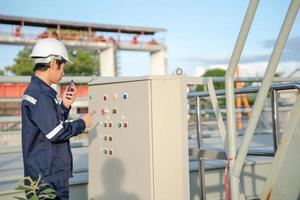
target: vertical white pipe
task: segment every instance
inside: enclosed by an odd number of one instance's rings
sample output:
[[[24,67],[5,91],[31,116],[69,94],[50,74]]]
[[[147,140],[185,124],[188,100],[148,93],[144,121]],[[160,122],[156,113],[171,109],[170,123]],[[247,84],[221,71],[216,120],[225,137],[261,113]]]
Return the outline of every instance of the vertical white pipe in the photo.
[[[231,58],[226,74],[225,86],[226,88],[226,100],[227,122],[227,134],[229,161],[230,188],[231,196],[231,200],[239,200],[240,193],[239,190],[239,178],[232,175],[233,169],[237,149],[236,134],[235,110],[234,81],[234,74],[238,65],[243,48],[252,22],[259,2],[259,0],[250,0],[247,11],[243,21],[243,23],[236,42]]]

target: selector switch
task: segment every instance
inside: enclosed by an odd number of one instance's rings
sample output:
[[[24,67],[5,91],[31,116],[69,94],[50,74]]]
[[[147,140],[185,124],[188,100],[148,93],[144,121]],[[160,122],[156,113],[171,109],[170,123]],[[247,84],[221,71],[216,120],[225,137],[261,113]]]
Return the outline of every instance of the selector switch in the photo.
[[[108,149],[104,149],[103,152],[106,156],[108,153]]]
[[[106,135],[103,137],[104,141],[107,141],[108,137]]]
[[[112,111],[112,114],[116,114],[117,113],[117,109],[115,107]]]
[[[108,113],[109,113],[109,109],[107,108],[101,108],[101,110],[100,110],[102,115],[104,115]]]
[[[118,124],[118,128],[121,128],[122,127],[122,123],[120,121]]]
[[[106,128],[108,125],[109,124],[105,121],[103,124],[104,127]]]

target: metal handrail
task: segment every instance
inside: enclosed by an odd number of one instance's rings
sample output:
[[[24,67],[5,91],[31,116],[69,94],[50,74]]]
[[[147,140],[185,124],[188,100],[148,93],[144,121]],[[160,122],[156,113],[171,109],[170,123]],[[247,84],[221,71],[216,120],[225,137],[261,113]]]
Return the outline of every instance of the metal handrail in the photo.
[[[272,104],[271,108],[272,114],[273,134],[274,150],[274,152],[276,152],[279,139],[278,140],[278,135],[280,131],[279,125],[278,106],[278,102],[277,91],[284,90],[292,90],[296,89],[296,90],[300,91],[300,83],[285,83],[281,84],[275,84],[270,87],[271,96],[272,100]],[[258,92],[259,91],[259,87],[254,86],[256,87],[250,86],[252,87],[239,88],[234,91],[235,94],[241,94]],[[209,93],[205,91],[203,92],[192,92],[188,93],[188,98],[195,98],[199,99],[209,97]],[[226,90],[217,90],[216,93],[217,96],[221,96],[225,94]],[[190,114],[198,114],[199,111],[193,111],[195,112],[190,112]]]
[[[281,90],[285,90],[296,89],[300,90],[300,82],[293,82],[291,83],[274,84],[270,87],[270,91],[273,90],[277,91]],[[260,88],[259,86],[248,86],[250,87],[238,88],[234,90],[234,94],[245,94],[258,92]],[[203,92],[189,92],[187,96],[189,98],[193,98],[198,97],[202,98],[203,97],[209,97],[209,92],[205,91],[201,91]],[[220,90],[216,90],[216,95],[219,96],[224,95],[226,94],[226,90],[224,89]]]
[[[236,157],[236,162],[235,160],[234,166],[229,167],[234,167],[230,174],[234,179],[239,177],[247,155],[248,150],[252,140],[255,129],[265,101],[267,97],[268,92],[274,76],[282,53],[292,27],[294,22],[297,15],[300,4],[300,0],[292,0],[285,18],[281,29],[277,39],[270,59],[267,68],[263,82],[255,102],[253,111],[246,129],[244,137],[242,142],[241,147]]]
[[[213,79],[211,80],[215,83],[224,83],[225,81],[225,77],[193,77],[189,76],[187,79],[187,85],[204,85],[208,83],[209,79]],[[263,78],[264,77],[234,77],[234,82],[248,82],[246,83],[253,82],[262,82]],[[298,77],[274,77],[273,80],[273,82],[281,82],[279,83],[286,82],[300,82],[300,78]]]

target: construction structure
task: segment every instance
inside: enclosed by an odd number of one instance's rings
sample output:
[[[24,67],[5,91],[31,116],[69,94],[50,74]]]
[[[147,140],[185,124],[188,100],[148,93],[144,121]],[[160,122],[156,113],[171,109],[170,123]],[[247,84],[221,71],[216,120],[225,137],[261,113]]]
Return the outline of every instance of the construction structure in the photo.
[[[123,77],[115,78],[93,77],[64,77],[62,85],[66,83],[72,78],[77,83],[90,84],[90,95],[83,94],[77,101],[89,102],[90,109],[96,109],[95,126],[79,138],[74,138],[71,142],[74,159],[74,176],[70,181],[71,199],[102,199],[103,195],[107,197],[123,193],[125,199],[150,199],[148,195],[158,195],[159,199],[169,199],[161,195],[173,195],[165,192],[175,190],[189,196],[191,200],[208,199],[214,200],[225,199],[226,193],[224,175],[227,157],[221,133],[225,133],[219,116],[226,114],[226,108],[210,109],[204,107],[208,100],[214,101],[213,108],[217,107],[215,98],[224,98],[225,90],[214,91],[212,83],[225,82],[225,78],[161,77]],[[277,155],[288,155],[295,156],[296,151],[292,149],[299,145],[299,140],[290,136],[298,136],[297,132],[282,133],[285,127],[289,127],[288,131],[297,130],[295,122],[299,121],[297,111],[299,104],[295,107],[279,104],[281,91],[289,91],[297,95],[300,88],[298,83],[291,84],[274,84],[270,89],[271,97],[273,104],[264,108],[259,120],[265,122],[273,116],[267,129],[259,127],[255,130],[254,139],[248,152],[246,161],[243,166],[240,181],[245,199],[257,199],[264,191],[265,181],[275,173],[270,173],[274,157],[276,142],[280,148],[278,152],[285,151]],[[23,175],[22,159],[20,145],[20,129],[16,126],[11,129],[5,129],[4,124],[18,124],[21,120],[20,115],[0,116],[0,122],[3,126],[0,131],[1,140],[0,157],[0,199],[10,199],[14,196],[23,196],[17,191],[13,190],[14,186]],[[277,161],[276,173],[281,171],[280,165],[286,162],[289,178],[281,177],[293,196],[298,188],[291,176],[299,166],[288,156],[283,162]],[[30,81],[30,77],[1,77],[0,82],[7,84],[17,82],[26,84]],[[255,93],[259,92],[259,87],[246,87],[234,90],[236,95]],[[208,92],[197,92],[193,91],[186,93],[186,86],[201,85],[209,88]],[[300,82],[299,78],[275,78],[273,82]],[[240,82],[261,82],[262,79],[253,78],[235,79]],[[21,98],[0,98],[1,102],[20,102]],[[244,130],[240,130],[237,135],[238,141],[242,139]],[[291,118],[283,113],[289,113],[294,110]],[[286,123],[283,127],[281,121],[289,121],[293,124]],[[289,136],[288,140],[282,139],[280,135]],[[148,177],[147,181],[142,181],[140,177]],[[71,112],[71,119],[78,117]],[[186,154],[188,139],[189,156]],[[184,181],[179,181],[180,173]],[[7,141],[13,137],[15,142]],[[209,119],[208,115],[217,117]],[[90,142],[86,141],[89,135]]]
[[[118,76],[117,55],[117,51],[136,51],[149,52],[150,56],[150,74],[155,75],[167,75],[167,51],[162,38],[154,38],[159,34],[163,34],[167,30],[160,28],[153,28],[129,26],[112,25],[66,21],[43,19],[21,17],[0,15],[0,24],[11,26],[10,29],[7,27],[0,27],[5,30],[0,30],[0,44],[19,45],[32,45],[36,43],[38,39],[50,37],[62,40],[66,46],[70,48],[91,49],[100,51],[100,76]],[[27,32],[25,31],[27,27],[34,28],[43,28],[42,32],[33,34],[32,30]]]

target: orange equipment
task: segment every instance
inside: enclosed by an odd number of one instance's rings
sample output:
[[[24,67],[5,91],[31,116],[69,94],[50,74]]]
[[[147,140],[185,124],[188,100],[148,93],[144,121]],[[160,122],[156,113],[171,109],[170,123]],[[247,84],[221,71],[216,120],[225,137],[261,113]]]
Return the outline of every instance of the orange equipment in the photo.
[[[246,114],[247,113],[248,120],[250,118],[251,114],[249,110],[250,110],[250,106],[247,98],[245,94],[237,94],[236,101],[236,108],[239,109],[242,107],[242,102],[247,110]],[[238,129],[242,129],[243,128],[242,113],[243,112],[239,111],[237,113],[237,127]],[[236,82],[236,88],[242,88],[244,84],[243,82]],[[240,71],[239,66],[236,71],[236,76],[238,76],[240,75]]]

